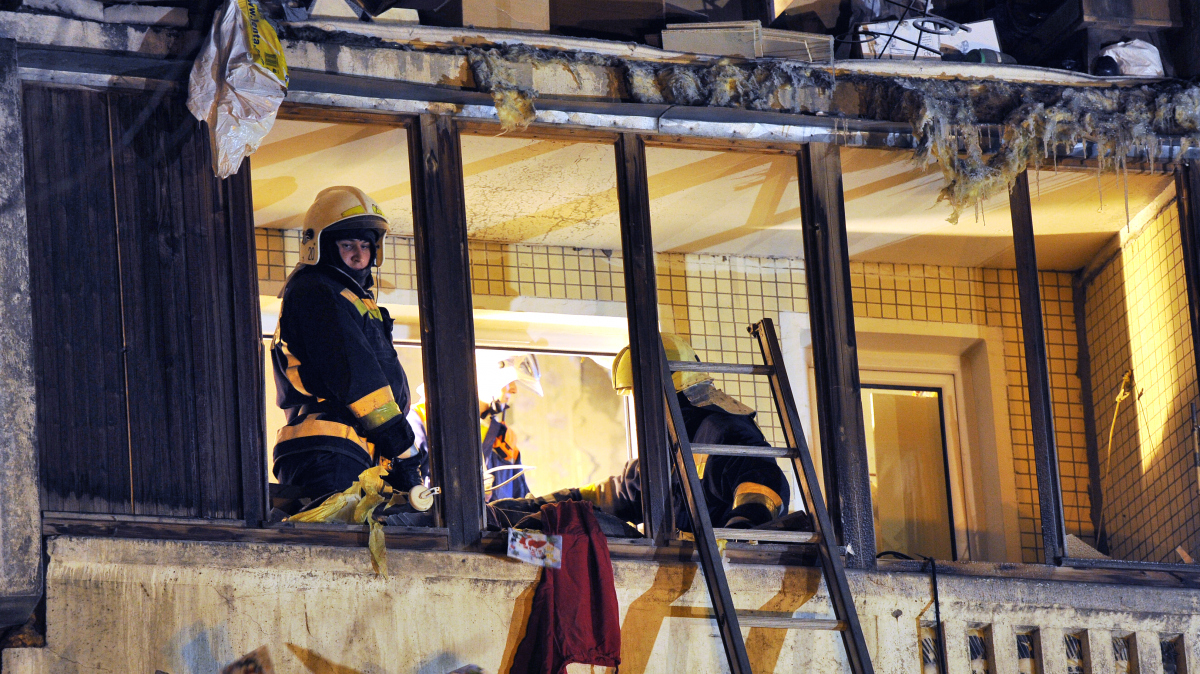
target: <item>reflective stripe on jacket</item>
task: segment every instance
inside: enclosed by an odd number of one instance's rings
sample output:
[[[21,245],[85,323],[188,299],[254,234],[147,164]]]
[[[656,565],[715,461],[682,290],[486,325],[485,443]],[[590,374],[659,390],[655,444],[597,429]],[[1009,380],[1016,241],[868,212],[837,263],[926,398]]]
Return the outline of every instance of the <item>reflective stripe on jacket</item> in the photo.
[[[409,402],[409,385],[392,344],[392,319],[384,308],[378,306],[369,292],[339,270],[324,265],[299,269],[287,283],[271,348],[278,404],[285,412],[288,424],[279,430],[273,456],[276,461],[286,455],[316,449],[344,453],[372,466],[376,457],[367,437],[404,421]]]

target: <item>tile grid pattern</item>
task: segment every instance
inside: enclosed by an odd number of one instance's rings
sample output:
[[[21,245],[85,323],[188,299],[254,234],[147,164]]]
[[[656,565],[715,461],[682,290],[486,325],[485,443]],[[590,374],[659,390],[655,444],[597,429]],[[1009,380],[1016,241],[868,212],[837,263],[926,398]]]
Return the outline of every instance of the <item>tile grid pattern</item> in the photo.
[[[264,292],[276,293],[282,286],[283,281],[299,261],[300,230],[257,229],[256,234],[257,260],[259,282]],[[375,279],[378,286],[384,290],[416,290],[414,242],[411,237],[389,236],[385,241],[384,262]]]
[[[808,312],[803,262],[796,259],[668,253],[657,255],[657,278],[660,314],[665,317],[668,308],[677,334],[687,338],[703,361],[760,365],[762,359],[757,342],[746,330],[749,325],[765,317],[773,320],[778,330],[780,311]],[[768,381],[765,377],[745,375],[713,375],[719,388],[761,412],[756,418],[768,441],[776,447],[785,443]]]
[[[1176,204],[1172,203],[1132,238],[1087,287],[1086,311],[1103,494],[1105,527],[1113,556],[1124,559],[1180,562],[1174,550],[1181,545],[1193,555],[1200,549],[1200,518],[1191,432],[1190,403],[1197,399],[1197,382]],[[1124,372],[1132,370],[1135,394],[1118,405],[1115,400]],[[1110,455],[1108,451],[1108,433],[1116,419]]]
[[[1024,561],[1041,561],[1040,528],[1020,327],[1014,272],[1010,270],[852,262],[851,271],[855,316],[996,326],[1003,329]],[[808,312],[803,262],[796,259],[668,253],[660,253],[657,268],[660,307],[675,320],[673,330],[690,340],[703,360],[754,364],[760,360],[754,340],[744,330],[750,322],[766,316],[778,321],[779,311]],[[478,295],[508,297],[519,296],[624,302],[625,298],[620,252],[562,247],[473,241],[470,246],[474,292]],[[1091,536],[1087,487],[1087,467],[1078,379],[1074,374],[1076,353],[1070,274],[1042,273],[1043,296],[1068,531],[1083,536]],[[298,258],[298,231],[258,231],[259,273],[264,292],[274,293]],[[718,382],[723,389],[759,410],[763,429],[770,442],[783,442],[766,381],[756,377],[724,376]],[[415,289],[415,271],[412,238],[392,236],[380,278],[382,288]]]
[[[1002,328],[1016,484],[1022,556],[1025,562],[1043,561],[1036,475],[1032,441],[1020,311],[1014,270],[861,262],[851,262],[851,280],[856,316],[863,317],[982,325]],[[1068,532],[1083,537],[1093,536],[1088,489],[1088,465],[1080,380],[1076,374],[1077,350],[1070,273],[1042,272],[1040,276],[1044,320],[1064,505],[1064,515]]]
[[[622,252],[553,246],[472,241],[469,246],[472,270],[473,291],[475,295],[504,297],[525,296],[558,299],[625,302]]]

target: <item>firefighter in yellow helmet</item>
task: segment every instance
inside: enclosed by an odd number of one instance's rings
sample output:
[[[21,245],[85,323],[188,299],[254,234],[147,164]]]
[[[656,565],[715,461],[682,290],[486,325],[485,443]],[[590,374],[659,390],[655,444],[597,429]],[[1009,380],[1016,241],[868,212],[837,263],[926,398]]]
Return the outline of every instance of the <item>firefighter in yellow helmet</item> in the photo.
[[[409,407],[409,386],[392,344],[392,320],[386,309],[377,305],[372,294],[372,268],[382,264],[384,239],[390,226],[376,202],[359,188],[340,186],[320,191],[306,215],[301,239],[300,262],[284,285],[278,325],[270,347],[279,404],[287,416],[287,424],[279,431],[273,454],[273,471],[281,483],[299,487],[309,499],[348,488],[362,471],[383,459],[393,462],[388,482],[403,492],[422,483],[420,450],[413,447],[413,433],[405,417]]]
[[[787,510],[790,493],[785,475],[773,460],[756,457],[695,455],[710,519],[715,527],[748,528],[768,522]],[[753,420],[754,411],[716,387],[713,378],[708,373],[676,372],[672,376],[689,439],[694,443],[726,445],[770,446]],[[642,518],[640,467],[637,459],[627,463],[622,474],[578,489],[569,489],[536,499],[518,499],[496,502],[489,513],[501,526],[523,520],[521,513],[547,502],[582,499],[592,502],[601,511],[624,521],[639,523]],[[632,363],[627,346],[615,357],[612,371],[614,388],[625,396],[632,393]],[[669,333],[662,333],[661,338],[669,360],[700,361],[695,352],[684,339]],[[682,531],[693,531],[680,484],[673,479],[672,487],[676,524]],[[521,528],[536,526],[533,521],[522,521]]]

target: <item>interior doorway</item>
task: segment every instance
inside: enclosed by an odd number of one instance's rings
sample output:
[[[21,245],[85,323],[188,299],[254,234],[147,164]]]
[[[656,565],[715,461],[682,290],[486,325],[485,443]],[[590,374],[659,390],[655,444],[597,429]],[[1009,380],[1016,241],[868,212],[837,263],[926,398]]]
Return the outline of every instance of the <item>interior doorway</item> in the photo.
[[[915,558],[957,559],[945,425],[946,413],[942,388],[893,385],[864,385],[861,391],[877,550],[899,552]]]

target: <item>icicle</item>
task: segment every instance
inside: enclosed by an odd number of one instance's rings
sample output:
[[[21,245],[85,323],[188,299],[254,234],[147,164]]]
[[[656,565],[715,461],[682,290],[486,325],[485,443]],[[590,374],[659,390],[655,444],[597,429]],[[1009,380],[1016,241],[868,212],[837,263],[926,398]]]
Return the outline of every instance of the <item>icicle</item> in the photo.
[[[1124,186],[1124,196],[1126,220],[1127,227],[1129,227],[1131,220],[1129,206],[1129,194],[1127,168],[1127,162],[1123,156],[1120,161],[1120,165]]]

